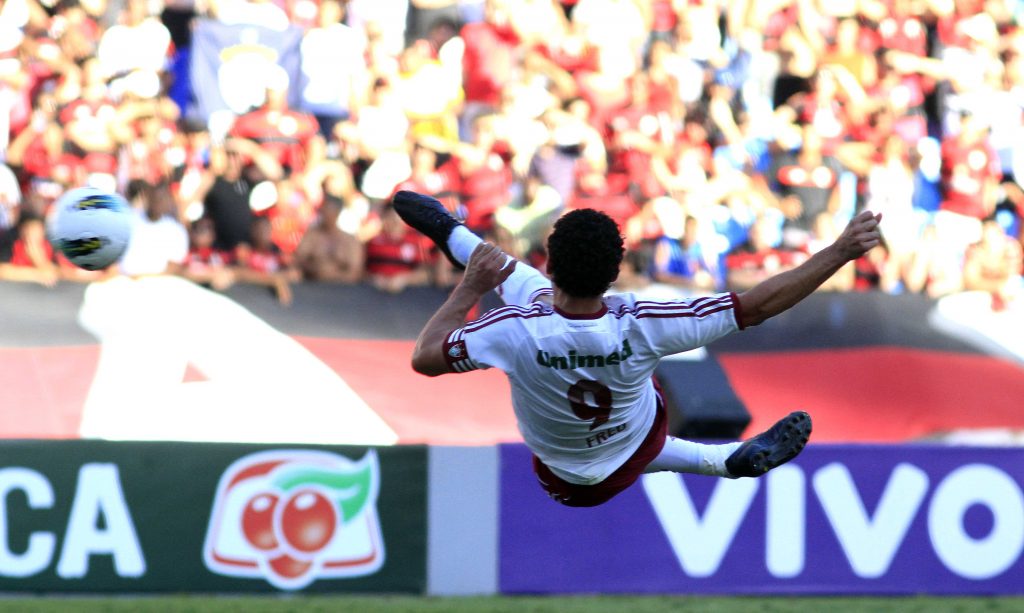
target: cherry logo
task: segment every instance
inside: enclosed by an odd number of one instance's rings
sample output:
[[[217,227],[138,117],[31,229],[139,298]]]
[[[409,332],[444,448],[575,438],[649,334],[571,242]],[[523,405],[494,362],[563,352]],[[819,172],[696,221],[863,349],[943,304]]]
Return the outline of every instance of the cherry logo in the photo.
[[[300,490],[289,498],[282,509],[281,518],[282,533],[286,543],[299,552],[314,553],[326,547],[334,535],[338,522],[336,506],[322,494],[314,490]]]
[[[384,563],[383,537],[376,507],[379,485],[379,465],[376,453],[371,450],[359,461],[335,453],[306,450],[267,450],[250,454],[235,461],[222,475],[214,501],[203,554],[207,568],[220,575],[242,578],[262,578],[277,588],[290,591],[303,589],[315,580],[364,576],[378,571]]]
[[[265,561],[271,570],[282,578],[293,579],[300,577],[311,570],[317,554],[325,549],[335,536],[339,523],[339,513],[336,505],[318,489],[304,488],[285,494],[266,491],[255,494],[245,504],[241,519],[242,533],[249,545],[264,554]]]
[[[278,541],[273,529],[273,515],[279,499],[275,493],[260,493],[250,499],[243,510],[241,521],[243,534],[250,545],[254,548],[261,551],[271,551],[278,548]]]
[[[309,572],[313,565],[312,561],[303,561],[292,557],[287,554],[282,554],[269,560],[269,567],[278,575],[283,578],[290,579],[296,579]]]

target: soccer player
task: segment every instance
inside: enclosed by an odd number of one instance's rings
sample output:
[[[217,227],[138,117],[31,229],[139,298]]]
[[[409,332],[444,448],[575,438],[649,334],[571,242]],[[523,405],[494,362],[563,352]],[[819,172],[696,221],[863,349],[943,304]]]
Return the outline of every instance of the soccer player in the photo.
[[[834,243],[797,267],[768,279],[741,294],[725,293],[688,300],[646,301],[629,294],[605,294],[617,276],[624,249],[617,224],[604,214],[587,208],[570,212],[558,220],[548,240],[548,280],[539,271],[513,259],[469,231],[433,198],[402,190],[394,198],[395,208],[406,223],[430,237],[456,266],[465,268],[463,279],[421,331],[412,356],[412,367],[428,377],[496,366],[508,375],[519,430],[534,456],[534,469],[542,486],[554,500],[569,506],[599,506],[632,484],[643,472],[670,471],[734,478],[759,476],[792,459],[804,448],[811,431],[811,416],[801,411],[791,413],[762,434],[745,441],[711,446],[668,436],[666,412],[652,376],[660,358],[705,345],[738,330],[758,324],[800,302],[844,265],[879,244],[878,216],[866,211],[856,216]],[[494,288],[507,304],[466,324],[468,310]]]

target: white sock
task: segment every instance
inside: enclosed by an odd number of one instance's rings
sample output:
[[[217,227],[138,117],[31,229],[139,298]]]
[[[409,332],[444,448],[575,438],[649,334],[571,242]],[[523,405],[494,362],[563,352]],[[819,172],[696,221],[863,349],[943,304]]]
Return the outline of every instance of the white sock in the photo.
[[[514,272],[497,289],[498,294],[507,305],[527,305],[537,300],[539,296],[551,294],[551,282],[536,269],[522,262],[518,261]],[[483,240],[463,225],[459,225],[454,228],[448,238],[447,245],[453,256],[464,265],[468,263],[472,253]],[[514,258],[508,256],[509,262]]]
[[[483,242],[481,238],[476,235],[463,225],[458,225],[451,232],[447,240],[447,246],[454,257],[463,265],[467,264],[471,255],[478,245]]]
[[[728,472],[725,466],[725,460],[743,443],[739,442],[715,445],[698,443],[669,436],[662,451],[646,468],[645,472],[667,471],[708,475],[733,478]]]

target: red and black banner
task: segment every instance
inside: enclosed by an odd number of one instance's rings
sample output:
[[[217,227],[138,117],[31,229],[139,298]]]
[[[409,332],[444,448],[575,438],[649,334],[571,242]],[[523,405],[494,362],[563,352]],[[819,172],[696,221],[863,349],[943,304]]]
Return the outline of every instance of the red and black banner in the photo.
[[[428,379],[413,372],[409,364],[414,337],[447,295],[443,290],[416,287],[396,296],[362,286],[299,284],[292,307],[284,308],[262,288],[241,286],[220,295],[171,277],[47,288],[19,283],[0,283],[0,386],[4,391],[0,437],[368,444],[420,443],[470,445],[519,440],[504,376],[496,370]],[[761,430],[787,411],[803,409],[815,416],[815,441],[903,441],[937,436],[959,430],[1024,429],[1017,399],[1024,397],[1024,369],[1005,339],[983,333],[993,314],[978,310],[957,320],[934,301],[915,296],[820,293],[770,322],[728,337],[709,348],[731,390],[752,416],[745,435]],[[708,391],[693,385],[694,399]]]

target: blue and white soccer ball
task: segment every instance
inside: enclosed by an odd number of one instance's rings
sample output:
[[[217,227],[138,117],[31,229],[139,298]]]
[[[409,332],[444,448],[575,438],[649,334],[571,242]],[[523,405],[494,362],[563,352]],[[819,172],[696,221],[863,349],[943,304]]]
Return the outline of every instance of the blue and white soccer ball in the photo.
[[[67,191],[56,201],[48,221],[48,233],[51,243],[58,249],[74,264],[86,270],[99,270],[110,266],[122,256],[128,244],[133,224],[133,214],[127,201],[118,194],[90,187],[80,187]]]

